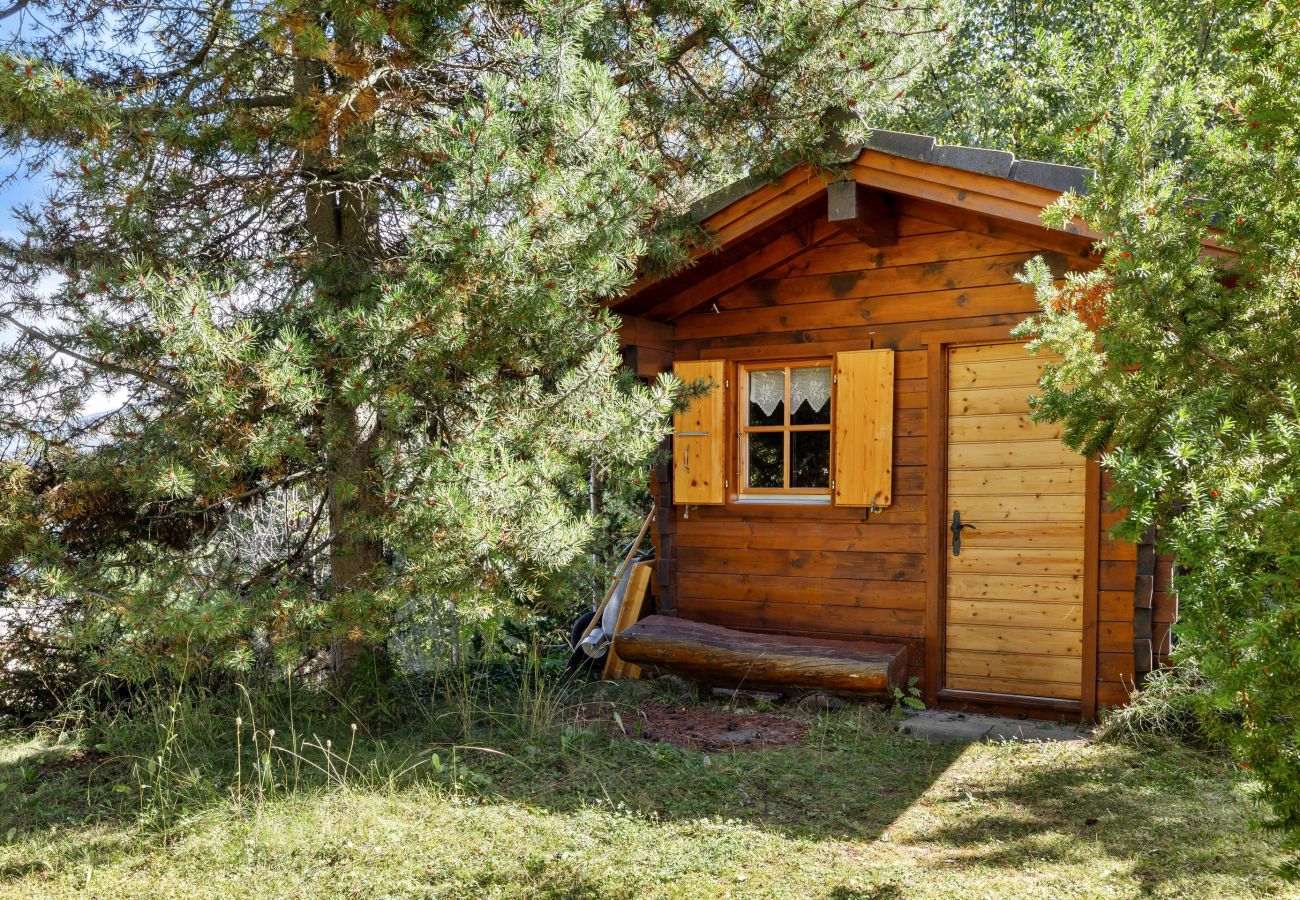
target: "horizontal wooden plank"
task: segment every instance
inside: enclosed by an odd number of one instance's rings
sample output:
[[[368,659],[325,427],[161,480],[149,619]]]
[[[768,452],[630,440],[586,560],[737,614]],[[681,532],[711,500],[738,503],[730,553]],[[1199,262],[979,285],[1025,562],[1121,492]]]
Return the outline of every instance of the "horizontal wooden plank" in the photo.
[[[952,360],[949,370],[949,389],[984,389],[1004,387],[1020,387],[1035,391],[1048,360],[1035,357],[1028,357],[1020,359],[960,362]]]
[[[950,650],[970,650],[1020,654],[1048,654],[1056,656],[1079,657],[1082,651],[1082,636],[1079,629],[1049,629],[1026,627],[1009,628],[1005,627],[954,623],[950,621],[946,629],[945,645]]]
[[[726,310],[685,316],[677,320],[675,327],[678,339],[689,340],[734,335],[748,335],[872,324],[933,322],[950,317],[955,309],[969,316],[1032,312],[1035,308],[1033,290],[1026,285],[998,284],[994,285],[914,293],[906,293]]]
[[[753,602],[818,603],[833,606],[855,606],[882,609],[921,610],[925,608],[926,596],[924,582],[874,580],[854,578],[819,578],[815,577],[694,573],[679,575],[678,592],[684,596],[696,598]]]
[[[1136,576],[1136,561],[1118,561],[1102,560],[1099,565],[1099,589],[1105,591],[1129,591],[1131,596]],[[1167,559],[1157,560],[1155,584],[1155,591],[1168,591],[1171,587],[1171,561]]]
[[[1014,341],[1005,343],[989,343],[970,346],[961,346],[951,347],[949,351],[949,359],[951,363],[968,364],[996,361],[1017,361],[1033,359],[1052,361],[1060,361],[1060,355],[1046,351],[1038,353],[1029,353],[1024,342]]]
[[[1127,685],[1114,682],[1106,682],[1098,681],[1097,686],[1096,702],[1099,708],[1112,708],[1127,705],[1130,699],[1131,684]]]
[[[1132,645],[1134,634],[1132,622],[1098,622],[1098,652],[1117,653],[1132,652]]]
[[[729,573],[761,575],[793,575],[835,578],[857,578],[879,580],[920,581],[925,579],[924,554],[773,550],[742,550],[681,547],[678,551],[678,567],[681,574],[696,572],[725,574]]]
[[[969,573],[987,573],[1005,575],[1051,575],[1081,577],[1083,573],[1084,561],[1083,549],[1050,548],[1038,549],[983,547],[978,546],[978,537],[970,538],[968,533],[959,556],[948,556],[947,564],[950,575]]]
[[[894,437],[927,436],[928,409],[920,409],[900,409],[895,411],[894,418]]]
[[[1130,622],[1134,621],[1134,603],[1133,590],[1103,590],[1099,592],[1099,621]],[[1154,593],[1152,613],[1153,622],[1170,623],[1177,621],[1177,605],[1176,596],[1171,593],[1162,591]]]
[[[859,268],[843,269],[832,273],[780,278],[756,279],[740,285],[715,299],[716,306],[724,310],[754,309],[762,307],[796,305],[838,299],[843,300],[930,293],[957,288],[1016,285],[1016,277],[1034,253],[1020,249],[1014,253],[973,259],[952,259],[883,268]]]
[[[1063,522],[1082,521],[1084,514],[1084,498],[1080,492],[1075,494],[1049,494],[1002,497],[990,495],[953,495],[948,498],[948,509],[945,521],[951,521],[953,510],[960,510],[962,521],[977,525],[1004,521],[1041,522]]]
[[[948,415],[954,418],[963,416],[1005,414],[1026,414],[1030,411],[1029,396],[1037,391],[1026,387],[1003,387],[999,388],[958,388],[949,391]]]
[[[893,470],[892,477],[892,484],[894,497],[905,495],[924,495],[927,491],[928,468],[923,465],[896,465]]]
[[[896,391],[895,396],[895,409],[916,409],[928,407],[928,391],[922,389],[909,391]]]
[[[949,598],[960,598],[972,600],[1019,601],[1077,604],[1082,603],[1083,579],[1059,576],[1051,577],[1007,576],[975,574],[969,575],[955,574],[948,577],[947,590]]]
[[[1023,414],[999,414],[951,417],[948,421],[949,440],[954,443],[963,442],[1049,441],[1059,441],[1064,433],[1060,424],[1033,422],[1028,415]]]
[[[838,606],[824,604],[732,601],[678,596],[678,614],[690,619],[730,627],[799,631],[803,630],[824,631],[863,636],[920,638],[924,636],[924,612],[920,610],[907,610]]]
[[[896,551],[911,553],[925,553],[926,531],[923,525],[914,524],[843,523],[829,522],[808,528],[792,529],[783,524],[758,522],[689,519],[678,523],[679,546],[727,548],[817,550],[858,551],[865,552]]]
[[[1023,441],[996,441],[956,443],[948,447],[948,469],[953,470],[1012,466],[1024,468],[1073,466],[1082,463],[1082,458],[1058,439],[1036,440],[1027,439]]]
[[[767,277],[772,279],[831,274],[1012,254],[1025,253],[1026,247],[1014,242],[966,231],[950,230],[943,232],[900,236],[896,243],[888,247],[872,247],[855,238],[832,242],[807,251],[772,270]],[[900,216],[900,227],[905,219],[917,223],[924,220]]]
[[[703,506],[691,509],[689,518],[758,521],[783,521],[794,525],[825,521],[850,522],[872,522],[884,524],[925,524],[927,512],[925,494],[905,494],[894,498],[893,505],[876,513],[870,513],[866,508],[811,505],[744,503],[730,503],[720,506]]]
[[[946,653],[945,670],[949,675],[971,675],[979,677],[1053,682],[1079,685],[1082,673],[1082,663],[1080,658],[1042,655],[995,653],[961,650],[951,650]]]
[[[1065,467],[1031,468],[955,469],[948,473],[949,492],[956,495],[994,495],[1011,499],[1017,495],[1081,494],[1084,485],[1085,467],[1080,460],[1078,465]]]
[[[1098,653],[1098,680],[1132,683],[1134,676],[1134,658],[1131,646],[1127,652],[1114,653],[1102,652]]]
[[[946,680],[948,689],[963,690],[997,694],[1007,694],[1032,697],[1046,697],[1056,699],[1080,699],[1080,687],[1076,685],[1048,682],[1038,682],[949,674]]]
[[[913,379],[919,379],[923,381],[928,377],[928,353],[924,350],[895,350],[895,375],[898,380]]]
[[[1081,520],[1070,522],[986,522],[977,526],[977,532],[967,532],[963,538],[963,546],[1026,548],[1030,549],[1049,548],[1078,548],[1084,545],[1084,524]]]
[[[1112,560],[1121,561],[1136,560],[1137,546],[1131,542],[1114,538],[1104,532],[1099,541],[1099,558],[1103,560]]]
[[[1082,602],[1043,602],[1000,600],[970,600],[950,597],[947,602],[947,620],[949,624],[985,625],[1011,628],[1032,627],[1059,629],[1080,629],[1082,624]]]
[[[937,325],[933,319],[903,322],[846,323],[802,329],[749,334],[742,332],[699,339],[679,340],[675,346],[676,357],[680,359],[708,356],[742,359],[773,359],[790,358],[793,350],[797,356],[861,349],[873,341],[876,347],[889,347],[898,352],[922,351]],[[938,324],[943,329],[989,328],[1010,331],[1029,315],[1029,311],[966,315],[964,310],[953,310],[953,315]]]

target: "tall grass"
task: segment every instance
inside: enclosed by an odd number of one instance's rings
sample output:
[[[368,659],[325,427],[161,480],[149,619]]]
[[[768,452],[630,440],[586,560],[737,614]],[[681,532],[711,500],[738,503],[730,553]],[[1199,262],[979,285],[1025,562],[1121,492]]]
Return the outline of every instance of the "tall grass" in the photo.
[[[70,707],[61,718],[61,732],[75,733],[122,768],[143,825],[155,830],[164,841],[209,815],[255,814],[266,804],[315,790],[389,792],[418,784],[451,794],[483,790],[482,757],[510,758],[524,767],[538,745],[566,743],[589,726],[594,702],[587,685],[574,682],[535,646],[527,656],[504,669],[498,661],[381,683],[374,680],[341,695],[326,681],[304,684],[288,680],[270,685],[235,684],[216,689],[182,679],[137,692],[128,703],[109,711]]]

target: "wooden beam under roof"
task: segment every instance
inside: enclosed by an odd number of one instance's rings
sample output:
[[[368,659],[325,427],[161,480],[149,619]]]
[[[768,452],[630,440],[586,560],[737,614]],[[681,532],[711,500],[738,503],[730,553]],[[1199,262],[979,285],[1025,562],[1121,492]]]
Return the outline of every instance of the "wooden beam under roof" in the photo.
[[[873,247],[885,247],[895,245],[898,239],[898,221],[897,214],[887,199],[879,192],[853,181],[839,181],[827,186],[828,221],[834,226]]]

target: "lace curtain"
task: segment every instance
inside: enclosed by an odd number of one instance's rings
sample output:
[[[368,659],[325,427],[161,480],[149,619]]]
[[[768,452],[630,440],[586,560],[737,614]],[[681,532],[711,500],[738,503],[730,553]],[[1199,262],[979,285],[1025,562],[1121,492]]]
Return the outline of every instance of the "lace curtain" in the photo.
[[[765,416],[771,416],[775,410],[784,400],[784,371],[780,370],[773,371],[756,371],[750,373],[749,398],[751,402],[759,406]]]
[[[806,402],[813,412],[820,412],[828,405],[831,395],[831,375],[829,367],[807,367],[791,369],[791,397],[792,413],[800,408],[801,404]]]
[[[807,403],[813,412],[820,412],[828,405],[831,394],[831,375],[829,367],[803,367],[791,369],[791,403],[794,410],[798,410],[803,403]],[[785,398],[785,373],[781,370],[750,372],[749,399],[760,408],[765,416],[771,416]]]

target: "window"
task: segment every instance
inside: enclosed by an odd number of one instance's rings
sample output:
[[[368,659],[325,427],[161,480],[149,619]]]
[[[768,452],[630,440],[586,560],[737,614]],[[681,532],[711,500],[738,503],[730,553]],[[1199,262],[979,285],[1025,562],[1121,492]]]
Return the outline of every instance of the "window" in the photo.
[[[676,360],[673,370],[683,382],[706,381],[713,389],[673,415],[671,502],[678,506],[721,505],[732,502],[883,508],[892,504],[893,447],[894,353],[893,349],[840,350],[830,359],[775,363],[734,363],[718,359]]]
[[[740,484],[743,492],[750,494],[829,494],[831,486],[832,445],[832,371],[828,360],[778,365],[740,366],[740,405],[738,419],[740,430]]]

